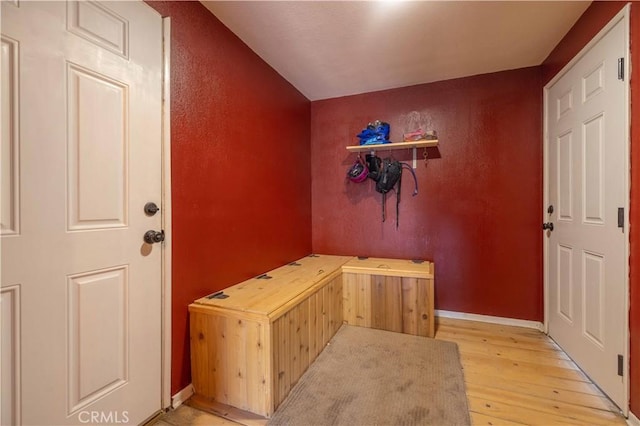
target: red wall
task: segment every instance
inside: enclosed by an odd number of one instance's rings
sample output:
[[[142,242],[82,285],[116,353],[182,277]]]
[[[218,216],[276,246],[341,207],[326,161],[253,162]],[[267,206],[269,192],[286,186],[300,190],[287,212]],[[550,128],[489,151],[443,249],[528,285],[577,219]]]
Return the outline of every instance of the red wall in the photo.
[[[447,310],[539,321],[543,320],[542,281],[542,161],[541,128],[542,99],[540,68],[536,67],[313,102],[311,106],[312,203],[313,251],[320,253],[430,259],[436,264],[436,308]],[[357,144],[356,134],[370,121],[380,119],[391,123],[391,140],[400,140],[406,114],[415,110],[429,115],[439,136],[439,148],[429,149],[430,159],[426,165],[420,160],[416,171],[419,182],[419,195],[412,198],[413,181],[409,172],[403,174],[399,230],[395,228],[395,194],[387,198],[387,223],[381,223],[381,195],[374,191],[372,180],[357,184],[345,180],[345,172],[356,156],[347,152],[344,146]],[[393,151],[397,159],[410,160],[410,151]]]
[[[632,70],[631,80],[631,182],[630,237],[630,381],[630,407],[632,412],[640,417],[640,229],[640,187],[639,183],[640,153],[640,117],[636,111],[636,106],[640,104],[640,69],[638,65],[640,54],[640,1],[634,1],[632,5],[631,22],[631,61],[636,63]],[[559,71],[616,15],[627,2],[604,2],[596,1],[588,8],[570,31],[543,63],[543,78],[545,84]]]
[[[172,322],[172,395],[191,383],[187,305],[195,299],[309,254],[311,250],[310,140],[310,102],[246,46],[198,2],[149,2],[162,16],[171,16],[171,106],[173,229]]]

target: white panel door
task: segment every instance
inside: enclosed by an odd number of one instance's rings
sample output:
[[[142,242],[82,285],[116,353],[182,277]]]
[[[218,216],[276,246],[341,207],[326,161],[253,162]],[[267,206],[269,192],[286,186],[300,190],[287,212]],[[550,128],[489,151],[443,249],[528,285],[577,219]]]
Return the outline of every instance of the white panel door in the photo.
[[[161,215],[149,216],[142,210],[146,202],[161,203],[161,146],[162,18],[144,2],[19,2],[2,2],[2,152],[0,174],[2,178],[2,342],[2,422],[49,425],[100,423],[138,424],[161,409],[161,245],[143,243],[144,232],[161,228]]]
[[[618,209],[627,206],[628,192],[626,94],[626,83],[618,78],[618,59],[626,56],[625,21],[620,21],[556,82],[548,90],[546,100],[547,113],[548,197],[554,212],[548,214],[548,221],[554,224],[553,231],[545,231],[548,242],[548,318],[549,334],[608,395],[619,407],[626,407],[626,377],[618,375],[618,356],[626,354],[625,331],[627,326],[626,297],[626,252],[627,230],[618,226]]]

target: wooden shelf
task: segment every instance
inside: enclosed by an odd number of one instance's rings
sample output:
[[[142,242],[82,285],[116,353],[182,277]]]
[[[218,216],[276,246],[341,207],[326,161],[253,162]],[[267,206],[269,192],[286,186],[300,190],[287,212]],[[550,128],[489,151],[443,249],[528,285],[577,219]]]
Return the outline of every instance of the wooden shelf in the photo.
[[[438,140],[419,140],[421,141],[404,142],[400,142],[384,144],[370,145],[365,145],[347,146],[346,149],[351,152],[377,151],[394,150],[407,148],[409,149],[414,148],[433,147],[438,145]]]

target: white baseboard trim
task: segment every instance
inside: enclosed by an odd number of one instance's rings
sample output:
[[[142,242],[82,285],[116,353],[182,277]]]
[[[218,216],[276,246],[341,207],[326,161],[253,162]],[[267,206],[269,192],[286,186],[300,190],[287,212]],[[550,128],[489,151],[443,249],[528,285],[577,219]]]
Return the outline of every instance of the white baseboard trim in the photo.
[[[171,405],[173,409],[178,408],[184,402],[190,398],[194,393],[194,388],[192,384],[190,384],[184,388],[177,393],[172,397],[172,403]]]
[[[627,424],[630,426],[640,426],[640,419],[630,411],[629,410],[628,415]]]
[[[503,325],[524,327],[544,331],[544,326],[542,322],[493,316],[484,315],[467,313],[442,310],[435,310],[435,316],[441,316],[439,317],[458,319],[476,321]]]

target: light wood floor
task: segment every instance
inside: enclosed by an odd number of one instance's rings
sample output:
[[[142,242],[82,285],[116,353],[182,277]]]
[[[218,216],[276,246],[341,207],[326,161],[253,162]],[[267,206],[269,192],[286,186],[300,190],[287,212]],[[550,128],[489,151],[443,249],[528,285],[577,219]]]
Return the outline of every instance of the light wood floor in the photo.
[[[555,343],[541,332],[526,328],[496,325],[470,321],[438,318],[436,324],[436,339],[455,341],[459,346],[464,373],[471,416],[474,425],[626,425],[625,419],[619,414],[619,410],[600,392]],[[234,425],[235,423],[208,413],[183,406],[161,418],[156,424],[160,426],[205,425]]]
[[[626,425],[626,421],[615,407],[554,342],[541,332],[527,328],[504,326],[468,321],[439,318],[437,322],[436,339],[455,341],[459,346],[466,384],[469,407],[474,425]]]

